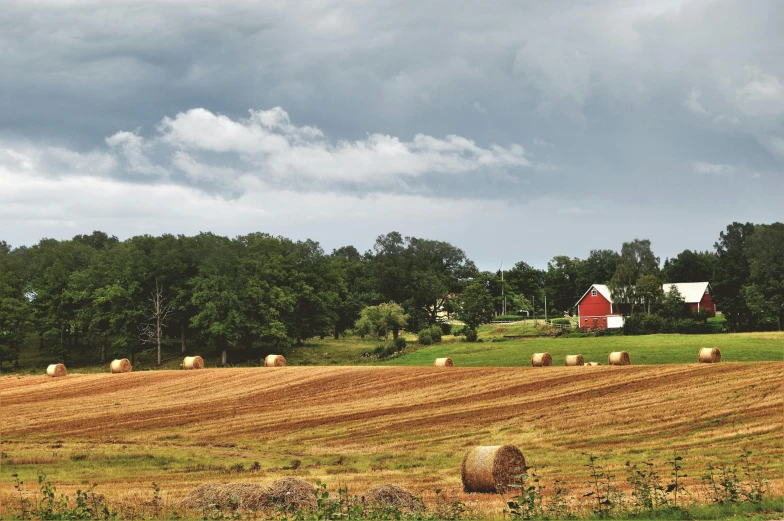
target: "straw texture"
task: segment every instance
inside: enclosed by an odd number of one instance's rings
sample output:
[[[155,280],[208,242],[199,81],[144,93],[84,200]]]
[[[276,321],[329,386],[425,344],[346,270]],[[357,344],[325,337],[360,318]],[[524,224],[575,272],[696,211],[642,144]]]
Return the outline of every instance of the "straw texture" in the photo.
[[[225,484],[209,482],[198,485],[187,497],[179,503],[180,507],[190,509],[209,508],[250,510],[259,510],[270,504],[270,489],[254,483],[231,483]]]
[[[406,514],[412,514],[424,511],[425,506],[422,500],[403,487],[391,484],[384,484],[386,485],[375,486],[369,489],[362,494],[362,501],[365,506],[378,509],[385,510],[393,509]]]
[[[548,353],[535,353],[532,355],[531,362],[533,367],[537,367],[552,366],[552,356]]]
[[[193,356],[185,357],[182,365],[183,369],[204,369],[204,362],[202,357],[198,356]]]
[[[317,505],[316,494],[316,490],[310,483],[298,478],[289,477],[276,480],[270,487],[270,503],[277,509],[293,512],[303,509],[314,509]]]
[[[624,351],[618,352],[613,352],[609,354],[608,361],[608,365],[620,366],[631,365],[631,360],[628,352]]]
[[[46,374],[51,377],[63,377],[67,375],[66,365],[59,363],[57,364],[52,364],[47,367]]]
[[[464,457],[461,468],[462,481],[465,492],[471,492],[504,493],[508,486],[519,481],[519,475],[523,473],[525,466],[525,459],[521,451],[513,445],[504,445],[502,446],[478,446],[469,450]]]
[[[128,359],[114,359],[110,365],[110,369],[111,373],[124,373],[132,371],[132,365]]]
[[[267,355],[264,361],[264,367],[284,367],[286,364],[286,359],[281,355]]]
[[[437,367],[453,367],[454,365],[453,361],[451,358],[445,357],[447,358],[439,358],[435,359],[434,366]]]
[[[714,348],[700,348],[698,359],[699,363],[717,363],[721,362],[721,353],[719,349],[714,347]]]
[[[585,364],[584,357],[580,354],[576,355],[567,355],[565,358],[565,365],[570,367],[577,366],[582,366]]]

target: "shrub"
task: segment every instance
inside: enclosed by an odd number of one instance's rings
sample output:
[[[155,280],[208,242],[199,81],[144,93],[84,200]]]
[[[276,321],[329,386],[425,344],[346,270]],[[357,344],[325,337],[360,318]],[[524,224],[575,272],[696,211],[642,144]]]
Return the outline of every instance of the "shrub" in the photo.
[[[528,317],[526,317],[521,315],[505,314],[507,315],[499,315],[493,318],[493,320],[498,321],[518,321],[523,320]]]
[[[424,345],[429,345],[433,343],[432,333],[430,328],[426,328],[419,331],[418,336],[418,343]]]
[[[401,351],[407,347],[407,343],[405,338],[401,336],[400,336],[394,340],[394,344],[395,348],[399,351]]]
[[[462,333],[466,336],[466,341],[471,342],[476,342],[478,339],[478,333],[476,329],[468,328],[464,328]]]
[[[550,319],[550,323],[553,325],[571,325],[571,321],[567,318],[564,317],[560,318],[556,318]]]
[[[442,338],[442,329],[440,325],[436,324],[437,325],[433,325],[428,329],[430,329],[431,335],[433,342],[441,342]]]
[[[446,336],[447,335],[451,335],[452,333],[452,328],[451,324],[444,322],[443,321],[440,325],[442,335]]]

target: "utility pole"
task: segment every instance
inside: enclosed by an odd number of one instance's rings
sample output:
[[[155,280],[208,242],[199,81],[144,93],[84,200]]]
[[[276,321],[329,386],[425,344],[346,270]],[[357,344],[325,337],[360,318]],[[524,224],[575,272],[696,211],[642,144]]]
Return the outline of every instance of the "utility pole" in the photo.
[[[535,295],[532,296],[533,304],[534,324],[536,325],[536,318],[535,301]]]
[[[545,324],[547,324],[547,301],[546,292],[545,294],[545,301],[544,305],[545,319]]]
[[[506,315],[506,301],[504,283],[504,282],[504,281],[503,260],[501,263],[500,271],[501,269],[502,281],[502,296],[503,300],[502,311],[502,315]]]

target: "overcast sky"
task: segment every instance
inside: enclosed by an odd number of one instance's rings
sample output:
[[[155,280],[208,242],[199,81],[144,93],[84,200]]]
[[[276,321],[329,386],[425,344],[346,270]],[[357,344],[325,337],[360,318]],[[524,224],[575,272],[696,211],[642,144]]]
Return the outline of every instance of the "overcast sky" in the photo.
[[[591,249],[619,249],[623,241],[647,237],[662,260],[687,248],[708,250],[730,221],[772,222],[784,220],[784,2],[777,0],[458,1],[356,0],[293,2],[97,0],[5,0],[0,18],[0,237],[13,245],[32,244],[44,237],[65,238],[99,229],[123,239],[138,234],[211,232],[231,236],[257,231],[320,242],[326,251],[349,243],[366,250],[379,234],[390,232],[448,241],[460,247],[484,269],[523,260],[541,268],[554,255],[587,256]]]

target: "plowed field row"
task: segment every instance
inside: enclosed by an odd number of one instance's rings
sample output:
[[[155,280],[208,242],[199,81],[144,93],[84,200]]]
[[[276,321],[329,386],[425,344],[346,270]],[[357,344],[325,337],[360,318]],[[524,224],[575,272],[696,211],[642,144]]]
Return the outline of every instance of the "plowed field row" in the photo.
[[[196,484],[207,480],[267,482],[282,476],[297,475],[307,480],[345,483],[356,493],[373,484],[398,483],[431,500],[436,487],[467,500],[460,490],[459,464],[467,448],[479,444],[517,444],[546,479],[566,479],[577,494],[584,491],[586,451],[604,455],[607,466],[620,469],[625,461],[663,460],[678,450],[695,477],[707,463],[732,464],[743,447],[748,447],[774,482],[775,491],[782,493],[782,388],[784,363],[771,363],[573,368],[469,368],[303,367],[140,372],[114,375],[73,375],[60,379],[35,376],[0,378],[2,414],[2,465],[0,493],[10,493],[10,474],[18,472],[31,483],[40,470],[66,489],[87,480],[99,483],[99,491],[125,499],[151,495],[151,481],[157,482],[174,502]],[[497,496],[478,495],[488,509],[503,505]],[[256,472],[241,471],[256,462],[262,467]]]

